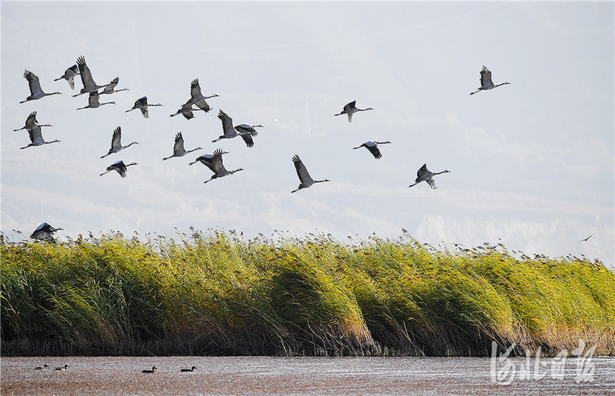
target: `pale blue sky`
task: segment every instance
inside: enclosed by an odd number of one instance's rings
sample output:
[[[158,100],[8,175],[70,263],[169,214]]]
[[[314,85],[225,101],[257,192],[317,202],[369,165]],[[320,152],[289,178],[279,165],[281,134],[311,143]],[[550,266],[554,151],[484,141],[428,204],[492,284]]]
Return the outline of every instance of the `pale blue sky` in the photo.
[[[301,237],[308,233],[330,233],[339,240],[368,237],[397,238],[404,228],[420,242],[443,246],[461,243],[468,247],[501,242],[511,250],[555,256],[582,255],[614,265],[614,8],[612,2],[585,3],[184,3],[2,2],[2,232],[16,240],[15,228],[27,235],[42,221],[64,228],[59,237],[116,230],[131,236],[133,231],[172,236],[189,228],[235,230],[250,238],[260,233],[270,237],[276,231]],[[116,76],[128,91],[102,97],[118,104],[76,111],[87,104],[86,94],[75,98],[66,81],[53,82],[83,54],[98,83],[106,83]],[[239,139],[210,142],[221,134],[220,108],[238,123],[263,124],[251,149]],[[220,94],[210,101],[211,113],[198,112],[193,120],[170,116],[189,98],[190,82],[198,77],[204,94]],[[196,158],[219,147],[230,153],[223,157],[226,168],[246,170],[206,184],[212,173],[201,164],[187,165]],[[19,150],[29,142],[26,131],[15,132],[36,109],[39,122],[54,125],[43,129],[44,138],[62,143]],[[298,153],[314,178],[332,180],[292,194],[299,182],[290,158]],[[44,90],[64,93],[19,105],[29,94],[24,68],[38,75]],[[433,171],[452,171],[436,177],[437,191],[423,183],[408,189],[423,162]],[[495,84],[509,80],[512,84],[469,96],[478,86],[482,64],[492,71]],[[141,143],[104,159],[115,127],[122,126],[124,144],[135,140]],[[188,148],[205,148],[182,158],[161,161],[172,153],[173,137],[181,130]],[[376,110],[354,115],[353,124],[333,115],[351,100]],[[365,150],[351,150],[367,140],[390,140],[377,161]],[[119,159],[140,164],[130,168],[124,180],[115,173],[99,177],[108,165]],[[135,112],[125,113],[140,96],[164,106],[151,108],[149,120]],[[588,242],[577,241],[595,233]]]

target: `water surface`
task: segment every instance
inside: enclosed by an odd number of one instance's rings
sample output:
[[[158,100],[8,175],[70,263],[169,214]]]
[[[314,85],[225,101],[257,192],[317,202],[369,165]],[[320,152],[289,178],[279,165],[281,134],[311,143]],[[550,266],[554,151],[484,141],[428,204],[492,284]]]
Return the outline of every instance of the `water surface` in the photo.
[[[365,358],[267,357],[57,357],[49,358],[33,357],[2,357],[1,395],[151,395],[155,394],[176,395],[249,395],[261,394],[306,395],[374,394],[381,395],[419,394],[430,395],[456,394],[467,395],[492,394],[548,395],[615,394],[615,358],[595,358],[581,363],[576,359],[568,359],[559,377],[552,378],[548,359],[542,359],[537,372],[534,358],[529,366],[525,358],[511,358],[494,366],[490,358],[428,358],[422,357],[392,358],[370,357]],[[159,368],[153,375],[140,372],[153,366]],[[192,372],[180,372],[180,368],[188,368],[194,365],[198,368]],[[70,366],[65,372],[52,369],[65,364]],[[47,363],[51,370],[34,370]]]

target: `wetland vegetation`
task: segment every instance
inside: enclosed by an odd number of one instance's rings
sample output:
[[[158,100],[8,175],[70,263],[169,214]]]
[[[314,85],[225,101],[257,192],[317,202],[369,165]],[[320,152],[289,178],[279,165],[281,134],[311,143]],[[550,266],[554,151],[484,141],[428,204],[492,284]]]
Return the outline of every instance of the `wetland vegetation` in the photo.
[[[549,356],[578,347],[579,339],[596,346],[595,355],[615,355],[615,275],[600,262],[572,257],[552,258],[509,253],[503,245],[448,249],[424,245],[404,233],[397,239],[381,239],[376,237],[343,243],[327,235],[308,235],[302,238],[279,236],[273,239],[262,236],[248,240],[232,231],[190,229],[190,233],[178,233],[176,237],[126,236],[116,232],[58,243],[4,241],[1,245],[1,327],[2,355],[218,355],[407,356],[490,356],[492,340],[504,349],[516,342],[513,355],[525,355],[525,349]]]

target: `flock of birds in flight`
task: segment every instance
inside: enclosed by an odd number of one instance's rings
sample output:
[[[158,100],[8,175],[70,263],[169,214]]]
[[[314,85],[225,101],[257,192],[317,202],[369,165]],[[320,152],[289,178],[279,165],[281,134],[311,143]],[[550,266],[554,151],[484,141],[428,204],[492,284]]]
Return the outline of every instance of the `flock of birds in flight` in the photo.
[[[108,84],[100,85],[95,82],[84,57],[80,55],[75,64],[66,69],[63,75],[53,81],[66,80],[71,89],[75,90],[75,77],[80,76],[83,86],[73,97],[88,94],[88,105],[76,109],[96,108],[116,102],[100,102],[101,95],[111,94],[127,90],[127,88],[116,89],[120,78],[115,78]],[[239,137],[243,139],[247,147],[254,147],[254,138],[258,133],[255,128],[262,128],[262,125],[241,124],[234,126],[231,117],[219,109],[218,117],[222,123],[223,134],[211,142]],[[203,96],[198,78],[191,82],[190,98],[171,117],[182,115],[188,120],[194,118],[194,111],[210,112],[211,108],[206,100],[220,95]],[[217,148],[213,153],[201,155],[188,165],[199,162],[208,167],[214,174],[206,182],[236,173],[244,169],[227,170],[223,163],[222,156],[229,153]],[[31,143],[21,149],[59,142],[59,140],[45,141],[40,128],[52,126],[48,124],[39,124],[36,118],[38,112],[34,111],[27,118],[24,127],[15,130],[27,130]],[[317,183],[328,182],[328,179],[314,180],[298,155],[293,155],[292,160],[300,182],[299,186],[292,193],[308,188]],[[22,103],[61,93],[62,92],[43,92],[39,79],[32,71],[25,70],[23,76],[29,83],[30,95]],[[450,171],[431,172],[425,163],[417,172],[417,178],[410,188],[424,181],[433,189],[437,189],[433,177]],[[484,66],[480,72],[480,87],[469,95],[485,90],[489,90],[510,83],[506,82],[495,85],[492,80],[491,71]],[[41,223],[30,237],[39,240],[54,241],[53,234],[62,228],[55,228],[46,223]],[[117,126],[113,133],[110,150],[102,158],[119,152],[139,142],[122,145],[121,127]],[[173,154],[162,159],[167,160],[174,157],[180,157],[203,148],[197,147],[189,150],[185,150],[183,137],[180,131],[175,137]],[[374,141],[368,141],[352,149],[366,148],[377,159],[381,158],[382,154],[378,146],[392,143],[388,141]],[[135,162],[127,164],[120,160],[108,166],[100,176],[115,170],[122,177],[126,177],[128,167],[139,164]],[[147,96],[143,96],[135,102],[133,107],[125,111],[140,110],[144,118],[149,118],[148,108],[161,105],[148,103]],[[358,112],[373,110],[373,108],[357,108],[355,100],[344,106],[342,111],[334,116],[347,115],[348,122],[352,122],[353,115]]]

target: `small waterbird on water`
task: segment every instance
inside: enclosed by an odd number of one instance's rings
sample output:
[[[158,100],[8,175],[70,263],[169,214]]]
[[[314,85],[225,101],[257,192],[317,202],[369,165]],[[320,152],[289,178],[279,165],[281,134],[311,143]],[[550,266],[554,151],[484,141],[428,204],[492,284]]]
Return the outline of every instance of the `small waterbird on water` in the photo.
[[[64,366],[56,367],[55,370],[63,370],[61,371],[65,370],[70,367],[71,366],[69,366],[65,364]]]
[[[179,371],[184,372],[191,372],[195,370],[196,368],[196,366],[192,366],[191,368],[183,368]]]
[[[35,370],[45,370],[49,369],[49,366],[46,364],[42,365],[44,366],[39,366],[35,367]]]
[[[141,371],[144,373],[155,373],[157,369],[157,367],[153,366],[151,370],[147,369]]]

